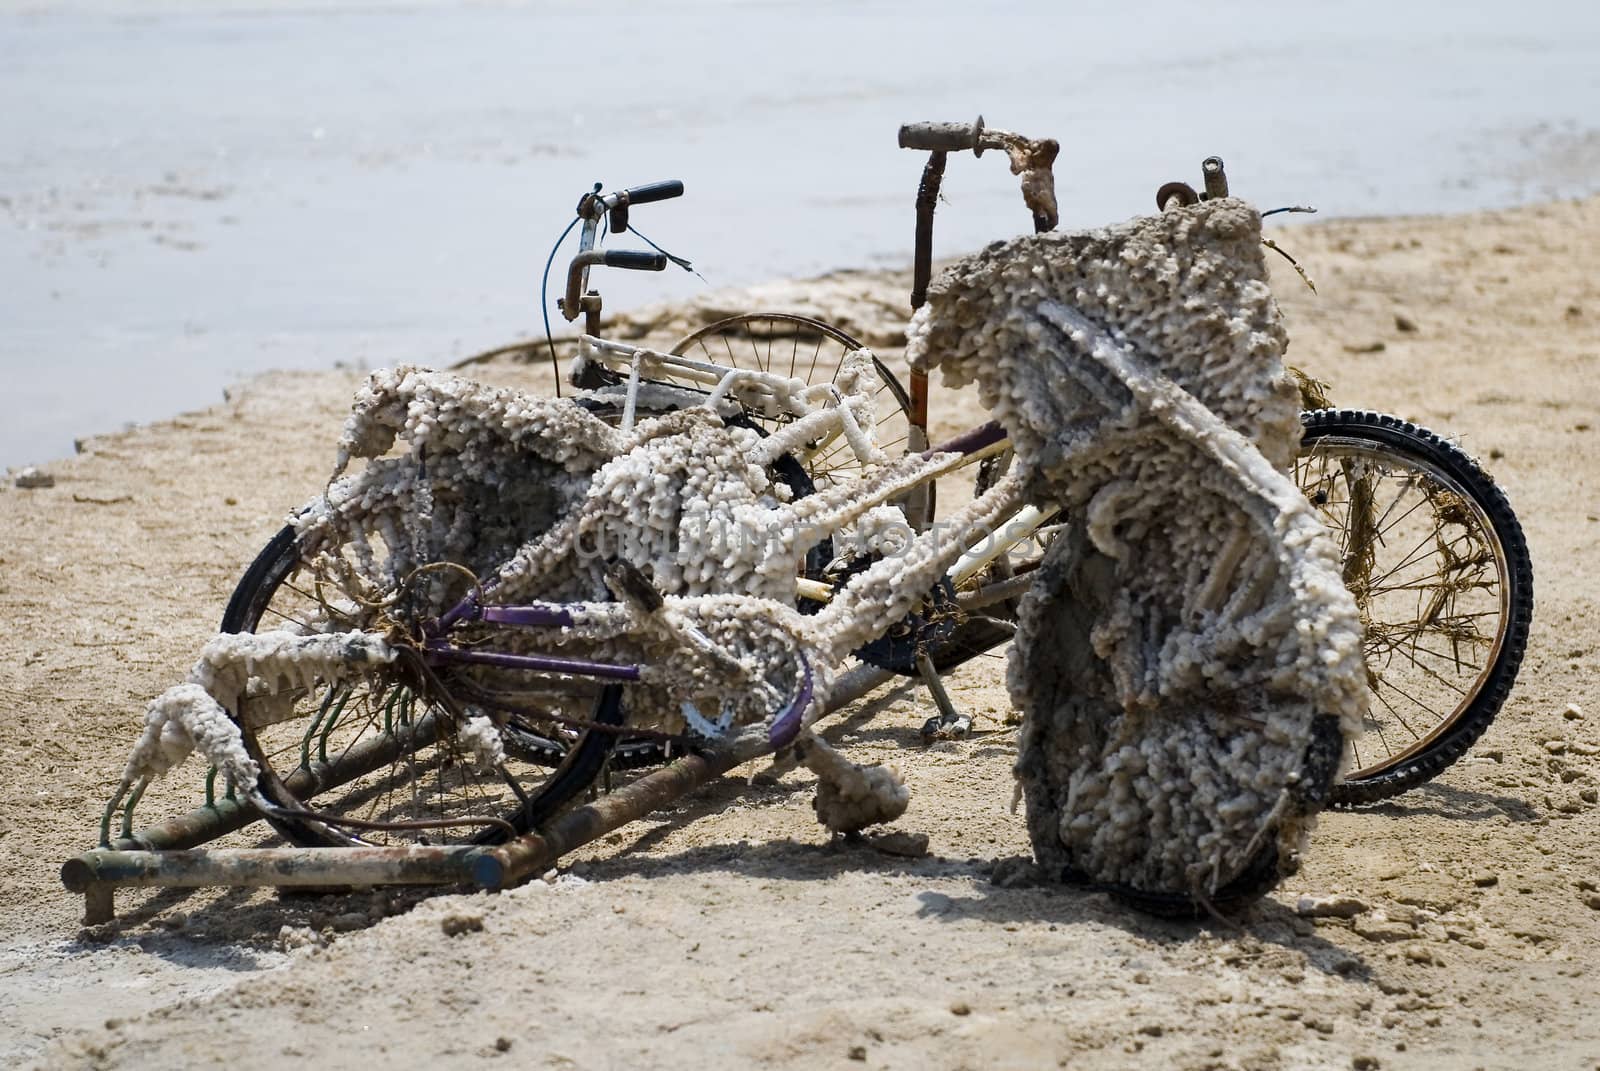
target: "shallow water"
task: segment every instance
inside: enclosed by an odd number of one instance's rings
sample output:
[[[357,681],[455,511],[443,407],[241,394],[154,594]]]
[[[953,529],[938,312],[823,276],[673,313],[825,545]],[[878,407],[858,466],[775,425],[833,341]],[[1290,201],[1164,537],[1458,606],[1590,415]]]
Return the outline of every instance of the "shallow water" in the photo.
[[[1459,211],[1600,190],[1600,19],[1592,3],[1232,5],[1220,16],[1174,0],[1142,5],[1016,3],[1000,17],[924,4],[845,5],[678,0],[645,6],[554,4],[454,8],[346,3],[333,10],[281,2],[242,4],[0,4],[0,466],[70,454],[74,438],[213,402],[225,384],[262,369],[415,361],[440,364],[539,330],[539,272],[578,195],[599,179],[609,188],[676,176],[689,187],[684,200],[634,209],[639,228],[721,285],[909,260],[919,155],[895,148],[894,128],[907,119],[971,119],[1062,140],[1057,172],[1064,227],[1092,226],[1149,210],[1162,180],[1197,181],[1201,157],[1223,155],[1236,192],[1266,205],[1311,202],[1333,215]],[[951,160],[935,245],[946,254],[1027,229],[1013,179],[997,156]],[[675,270],[662,275],[607,272],[598,279],[612,309],[689,293],[707,283]]]

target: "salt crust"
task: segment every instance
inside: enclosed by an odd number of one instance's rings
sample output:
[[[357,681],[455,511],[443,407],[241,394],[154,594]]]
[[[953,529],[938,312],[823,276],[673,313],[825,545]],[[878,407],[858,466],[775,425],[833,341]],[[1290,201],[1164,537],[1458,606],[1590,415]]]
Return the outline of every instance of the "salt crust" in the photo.
[[[361,633],[339,633],[306,636],[284,631],[269,631],[255,634],[220,634],[206,644],[186,683],[165,691],[148,706],[143,730],[134,745],[123,774],[121,790],[143,779],[163,776],[196,750],[240,789],[253,796],[261,769],[246,751],[239,728],[228,711],[247,709],[252,726],[266,725],[290,712],[296,694],[322,683],[353,680],[395,657],[380,637]]]
[[[504,743],[499,729],[489,717],[479,715],[469,717],[458,731],[457,741],[465,747],[478,767],[485,770],[495,770],[506,762]]]
[[[1366,703],[1360,620],[1340,577],[1338,556],[1304,498],[1284,474],[1299,442],[1297,393],[1280,360],[1287,339],[1266,283],[1257,213],[1240,201],[1222,200],[1089,233],[1036,235],[999,244],[951,266],[910,324],[908,355],[916,367],[940,369],[951,386],[974,382],[1016,445],[1031,497],[1065,506],[1075,537],[1056,540],[1023,607],[1008,672],[1013,699],[1026,716],[1018,772],[1028,796],[1032,831],[1040,861],[1149,890],[1212,890],[1242,869],[1270,828],[1291,855],[1307,822],[1291,804],[1318,714],[1336,715],[1353,732]],[[1087,616],[1093,658],[1063,656],[1074,622]]]
[[[1044,235],[994,246],[948,271],[910,327],[911,357],[957,384],[973,380],[1013,437],[1023,464],[954,519],[859,573],[814,617],[794,611],[796,563],[822,539],[847,533],[880,544],[893,525],[878,503],[907,490],[949,458],[913,456],[868,468],[862,480],[787,502],[766,466],[830,426],[872,459],[869,355],[850,356],[838,416],[779,390],[798,419],[766,440],[702,407],[648,418],[624,434],[571,400],[539,398],[409,366],[376,372],[357,395],[327,490],[293,518],[308,565],[331,593],[306,614],[312,635],[218,637],[190,682],[154,703],[129,772],[164,773],[190,740],[244,785],[256,770],[216,716],[233,708],[255,725],[285,716],[284,686],[339,678],[392,655],[386,644],[475,588],[485,601],[579,601],[571,628],[493,632],[497,647],[642,662],[647,686],[628,691],[631,724],[682,731],[681,703],[734,712],[734,735],[762,733],[807,663],[815,681],[811,715],[825,699],[832,666],[910,611],[963,550],[962,530],[990,527],[1027,495],[1067,506],[1118,571],[1120,595],[1094,626],[1091,643],[1108,681],[1105,709],[1041,708],[1032,687],[1056,662],[1045,619],[1063,592],[1040,588],[1026,601],[1009,679],[1028,720],[1020,772],[1043,765],[1061,792],[1057,838],[1075,866],[1145,887],[1213,885],[1282,813],[1318,710],[1356,718],[1362,697],[1358,624],[1328,548],[1280,468],[1293,456],[1298,429],[1293,387],[1278,363],[1284,342],[1258,251],[1259,217],[1239,202],[1224,201],[1088,235]],[[819,819],[845,830],[870,813],[891,818],[905,787],[895,778],[865,773],[805,740],[824,783]],[[602,569],[612,555],[634,562],[668,598],[659,617],[610,600]],[[743,681],[684,653],[682,629],[696,628],[740,662]],[[1217,697],[1244,692],[1246,728],[1221,736]],[[491,763],[496,744],[473,717],[459,729]],[[1061,579],[1063,539],[1040,575]]]
[[[851,762],[814,733],[808,731],[796,741],[795,750],[800,761],[819,777],[819,789],[813,804],[819,822],[834,833],[852,833],[874,824],[889,822],[905,814],[911,794],[894,766],[863,766]]]
[[[417,368],[382,369],[358,392],[326,491],[292,517],[306,574],[317,579],[321,603],[297,608],[308,635],[285,632],[213,640],[184,703],[168,695],[151,708],[163,726],[231,710],[254,729],[293,715],[293,698],[277,678],[304,685],[313,671],[337,681],[349,666],[330,655],[343,643],[378,646],[414,637],[415,624],[475,590],[484,601],[570,603],[574,624],[558,630],[463,629],[468,641],[492,636],[498,649],[642,663],[646,684],[626,696],[630,724],[684,732],[683,702],[705,711],[733,711],[733,735],[759,736],[794,695],[803,660],[815,686],[808,715],[824,704],[832,667],[846,654],[906,614],[961,551],[959,540],[944,538],[913,545],[899,512],[876,504],[904,492],[950,457],[909,457],[871,467],[863,479],[790,502],[768,472],[772,458],[826,431],[864,438],[863,450],[882,460],[871,440],[871,355],[860,350],[846,358],[835,407],[816,406],[791,392],[802,409],[789,427],[766,439],[703,408],[660,414],[624,434],[572,400],[539,398]],[[822,613],[807,618],[795,611],[796,564],[820,540],[846,534],[876,550],[894,543],[906,552],[861,572]],[[659,616],[611,600],[603,570],[611,556],[634,562],[668,598]],[[740,662],[745,674],[736,680],[683,648],[684,629],[696,629]],[[1014,487],[967,507],[976,520],[993,520],[1016,497]],[[455,730],[487,761],[497,752],[474,718]],[[178,755],[155,759],[142,738],[136,764],[147,773],[166,772]],[[250,773],[235,731],[231,770]]]

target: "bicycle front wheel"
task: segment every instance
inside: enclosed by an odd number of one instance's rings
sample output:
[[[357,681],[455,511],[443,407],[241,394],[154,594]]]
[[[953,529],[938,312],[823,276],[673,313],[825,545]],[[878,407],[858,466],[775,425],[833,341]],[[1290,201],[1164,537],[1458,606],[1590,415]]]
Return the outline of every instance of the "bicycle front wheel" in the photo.
[[[1319,410],[1302,413],[1303,437],[1294,475],[1340,547],[1344,577],[1363,618],[1370,708],[1362,733],[1352,742],[1352,766],[1331,795],[1334,805],[1353,806],[1389,798],[1429,780],[1463,756],[1489,726],[1509,694],[1523,656],[1532,615],[1532,567],[1524,534],[1504,493],[1468,455],[1434,433],[1392,416],[1356,410]]]
[[[446,701],[439,680],[427,680],[398,663],[355,683],[318,683],[275,698],[272,718],[259,717],[248,695],[233,714],[248,752],[260,766],[259,792],[280,811],[266,817],[293,844],[311,847],[498,842],[539,825],[583,792],[603,770],[615,744],[616,734],[570,728],[574,715],[601,725],[622,724],[622,686],[589,687],[569,682],[535,694],[528,682],[489,678],[478,672],[445,682],[453,695]],[[239,582],[223,616],[222,631],[235,633],[285,629],[302,634],[368,628],[375,599],[351,599],[348,569],[330,568],[328,557],[309,554],[290,526],[269,542]],[[482,714],[461,694],[474,686],[513,701],[521,710],[542,709],[567,720],[514,713],[499,730],[505,761],[486,766],[464,731],[462,714]],[[382,538],[371,532],[365,554]],[[446,589],[445,600],[452,601],[459,593]]]

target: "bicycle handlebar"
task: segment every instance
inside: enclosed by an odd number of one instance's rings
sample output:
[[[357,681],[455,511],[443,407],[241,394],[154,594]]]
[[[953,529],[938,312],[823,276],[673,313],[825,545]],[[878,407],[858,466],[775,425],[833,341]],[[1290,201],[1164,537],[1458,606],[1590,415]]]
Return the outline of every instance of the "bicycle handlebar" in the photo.
[[[620,192],[629,204],[646,204],[682,196],[684,192],[684,183],[680,180],[663,180],[626,189]]]
[[[603,264],[608,267],[636,270],[663,271],[668,261],[666,256],[660,253],[631,250],[605,250],[603,256]]]
[[[960,123],[919,122],[900,125],[898,133],[898,147],[924,151],[962,152],[970,150],[981,154],[984,125],[981,115],[973,124]]]
[[[583,228],[579,252],[569,264],[565,295],[557,303],[566,320],[574,320],[580,313],[582,292],[587,283],[588,269],[595,265],[635,270],[663,271],[670,258],[659,252],[616,250],[601,251],[595,248],[599,221],[609,216],[609,230],[616,235],[629,230],[629,207],[634,204],[646,204],[682,196],[686,189],[682,180],[663,180],[602,194],[600,182],[580,198],[576,211]],[[597,322],[599,303],[596,294],[591,317],[591,328]]]
[[[632,250],[607,250],[591,249],[579,253],[572,260],[569,266],[565,296],[557,303],[567,321],[575,320],[581,310],[580,297],[586,278],[588,268],[597,264],[612,267],[636,270],[663,271],[669,260],[664,254]]]
[[[609,212],[610,229],[617,233],[627,230],[629,225],[629,210],[631,205],[646,204],[682,196],[684,192],[684,183],[680,180],[664,180],[625,189],[580,202],[579,215],[585,215],[586,209],[593,212],[596,219],[601,212]]]
[[[913,309],[922,306],[931,272],[931,250],[933,218],[948,153],[970,151],[979,158],[987,148],[999,148],[1009,156],[1012,173],[1020,177],[1023,200],[1032,214],[1036,231],[1052,230],[1058,222],[1052,168],[1060,147],[1054,139],[1031,139],[1007,130],[987,129],[981,114],[973,123],[917,122],[900,125],[898,132],[899,147],[929,152],[916,200],[917,219],[911,301]]]

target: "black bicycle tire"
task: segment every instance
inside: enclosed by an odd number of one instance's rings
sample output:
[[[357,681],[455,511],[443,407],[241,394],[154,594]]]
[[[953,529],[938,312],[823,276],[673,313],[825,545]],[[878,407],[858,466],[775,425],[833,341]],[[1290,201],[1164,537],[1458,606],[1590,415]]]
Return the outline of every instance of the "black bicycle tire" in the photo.
[[[1509,590],[1500,622],[1499,649],[1473,695],[1459,706],[1421,751],[1369,770],[1359,779],[1342,780],[1333,787],[1331,807],[1348,808],[1381,802],[1425,783],[1459,760],[1481,738],[1504,705],[1513,686],[1525,652],[1534,606],[1532,563],[1524,533],[1505,493],[1471,456],[1433,432],[1395,416],[1365,410],[1327,409],[1302,412],[1302,455],[1319,441],[1335,436],[1362,439],[1407,465],[1421,461],[1444,473],[1471,498],[1492,529],[1503,558],[1504,583]]]
[[[575,747],[561,750],[540,764],[556,768],[549,780],[505,818],[520,833],[526,833],[549,818],[587,788],[599,776],[619,739],[615,733],[585,732]],[[224,610],[220,631],[230,634],[254,631],[283,580],[290,574],[301,559],[297,535],[292,525],[286,525],[264,546],[239,580]],[[283,815],[266,814],[269,825],[300,847],[345,847],[350,841],[309,820]],[[244,744],[262,770],[257,787],[267,801],[287,810],[306,810],[306,802],[296,797],[257,745],[251,732],[244,732]],[[621,684],[606,685],[596,698],[593,719],[600,724],[621,725]],[[490,828],[473,839],[478,843],[495,843],[504,839],[504,833]],[[538,736],[532,741],[507,740],[508,747],[543,744],[548,751],[557,748],[554,743]],[[512,736],[517,732],[507,727],[501,731]]]

